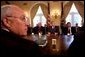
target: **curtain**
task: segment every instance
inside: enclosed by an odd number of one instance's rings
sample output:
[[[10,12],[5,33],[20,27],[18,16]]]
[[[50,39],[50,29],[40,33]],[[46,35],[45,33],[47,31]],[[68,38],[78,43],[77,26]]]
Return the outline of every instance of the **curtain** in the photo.
[[[74,3],[78,11],[82,18],[82,23],[84,23],[84,4],[82,2],[78,1],[71,1],[69,2],[65,5],[63,10],[64,10],[63,16],[64,22],[71,8],[73,3]]]
[[[31,10],[30,15],[31,13],[31,18],[32,20],[35,16],[37,12],[39,5],[35,5]]]
[[[33,19],[37,12],[39,6],[41,6],[41,8],[45,17],[47,18],[48,11],[47,10],[47,6],[43,4],[37,4],[32,8],[31,13],[31,19]]]
[[[46,5],[39,3],[40,4],[36,4],[31,10],[30,15],[31,13],[31,17],[32,23],[31,21],[33,27],[33,20],[36,14],[39,7],[40,5],[42,10],[42,11],[46,19],[47,19],[48,12],[47,7]]]
[[[77,9],[82,18],[84,18],[84,4],[80,3],[82,2],[77,1],[76,3],[76,1],[74,2]]]
[[[75,2],[77,1],[74,2],[77,9],[79,13],[82,18],[82,26],[84,23],[84,4],[79,1]]]
[[[63,0],[61,3],[61,20],[63,16]]]
[[[48,9],[46,5],[41,4],[41,8],[46,19],[47,19],[48,13]]]
[[[67,16],[71,8],[73,1],[71,1],[65,5],[63,11],[64,9],[63,14],[63,18],[64,20]]]
[[[71,1],[65,5],[63,10],[64,10],[63,16],[64,20],[67,16],[71,8],[73,3],[74,3],[78,11],[82,18],[84,18],[84,7],[83,3],[82,3],[79,1]]]

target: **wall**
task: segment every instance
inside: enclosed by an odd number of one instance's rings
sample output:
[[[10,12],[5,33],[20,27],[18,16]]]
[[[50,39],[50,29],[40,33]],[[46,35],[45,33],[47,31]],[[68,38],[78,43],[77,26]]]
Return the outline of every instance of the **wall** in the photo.
[[[50,1],[50,11],[51,21],[57,26],[61,25],[60,24],[61,16],[61,1]],[[56,17],[55,19],[55,15],[59,14],[58,15],[60,16],[56,16]]]
[[[31,13],[33,12],[30,12],[36,9],[36,7],[35,9],[32,7],[35,7],[35,5],[39,3],[40,5],[40,3],[44,5],[45,7],[48,7],[48,3],[47,5],[48,2],[50,3],[50,8],[49,6],[50,10],[50,17],[51,15],[50,21],[54,23],[55,25],[59,26],[61,22],[62,18],[61,20],[61,2],[63,2],[63,7],[66,7],[63,9],[67,9],[68,8],[70,4],[69,5],[65,5],[67,4],[71,2],[71,1],[1,1],[1,5],[10,4],[14,4],[20,7],[25,11],[27,16],[28,16],[30,20],[30,24],[32,24],[32,19],[34,18],[31,17]],[[80,10],[83,17],[84,17],[84,6],[84,1],[80,1],[83,5],[80,5],[78,8],[80,7],[80,9],[83,9],[83,11],[81,10]],[[57,11],[58,9],[59,16],[57,18],[53,18],[52,15],[53,15],[55,11]],[[46,9],[48,8],[45,8],[44,11],[45,12],[46,12],[46,14],[48,17],[48,13],[47,15],[48,12],[45,11],[47,11]],[[65,11],[67,10],[64,10],[64,15],[67,15],[65,14],[66,12]],[[76,0],[76,2],[77,2],[77,1]],[[46,5],[47,6],[45,6],[45,5]],[[84,21],[84,18],[83,19]]]

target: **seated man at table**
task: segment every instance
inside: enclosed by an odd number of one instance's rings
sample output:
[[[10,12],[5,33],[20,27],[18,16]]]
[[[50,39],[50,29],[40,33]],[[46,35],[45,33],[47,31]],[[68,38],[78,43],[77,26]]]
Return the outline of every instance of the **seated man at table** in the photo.
[[[68,56],[72,56],[71,57],[75,56],[75,57],[79,56],[83,57],[85,55],[84,52],[85,52],[84,49],[85,49],[84,46],[84,37],[85,39],[84,34],[84,28],[83,26],[82,31],[79,31],[79,32],[75,34],[73,43],[72,43],[67,51],[68,51]]]
[[[53,34],[59,34],[59,29],[56,25],[55,27],[55,24],[52,24],[50,27],[50,33]]]
[[[39,56],[41,52],[39,52],[39,48],[37,44],[32,41],[24,39],[23,37],[27,35],[27,25],[28,27],[27,19],[25,17],[24,11],[17,6],[13,5],[5,5],[1,6],[1,25],[0,40],[0,52],[2,57],[7,56],[12,56],[10,55],[15,56]]]
[[[64,43],[67,50],[71,44],[74,40],[75,28],[73,27],[71,27],[71,23],[69,21],[66,25],[66,27],[63,27],[63,32],[62,32],[64,40]]]
[[[38,23],[33,29],[34,34],[38,34],[43,32],[42,31],[43,28],[41,23]]]
[[[71,23],[69,21],[66,25],[66,27],[63,27],[62,30],[63,30],[62,33],[64,35],[68,35],[69,34],[74,35],[76,32],[75,28],[71,26]]]
[[[80,26],[79,28],[78,24],[77,22],[75,28],[77,34],[80,30]]]
[[[48,33],[48,25],[47,27],[46,23],[42,29],[42,34],[44,35]]]

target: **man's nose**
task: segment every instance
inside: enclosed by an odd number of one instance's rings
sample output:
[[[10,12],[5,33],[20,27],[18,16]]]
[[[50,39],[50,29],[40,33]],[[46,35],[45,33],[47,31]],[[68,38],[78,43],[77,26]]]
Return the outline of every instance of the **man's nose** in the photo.
[[[25,23],[28,27],[29,25],[29,21],[26,21]]]
[[[28,26],[30,23],[29,24],[29,20],[30,19],[26,18],[25,24]]]

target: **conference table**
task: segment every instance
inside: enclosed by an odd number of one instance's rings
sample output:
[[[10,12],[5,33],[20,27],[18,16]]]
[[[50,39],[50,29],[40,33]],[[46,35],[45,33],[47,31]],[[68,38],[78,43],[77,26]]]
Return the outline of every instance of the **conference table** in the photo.
[[[69,46],[70,46],[74,39],[74,35],[62,35],[48,34],[44,35],[38,34],[40,35],[36,34],[34,35],[33,33],[32,36],[31,34],[29,38],[31,38],[34,42],[38,44],[41,49],[41,51],[45,54],[55,55],[55,54],[59,55],[64,54],[65,56],[65,51],[68,50]]]

